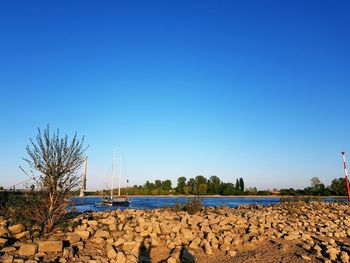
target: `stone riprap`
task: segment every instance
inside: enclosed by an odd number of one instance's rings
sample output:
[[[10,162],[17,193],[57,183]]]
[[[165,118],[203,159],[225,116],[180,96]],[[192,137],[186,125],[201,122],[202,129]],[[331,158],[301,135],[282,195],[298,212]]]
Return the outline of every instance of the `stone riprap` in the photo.
[[[167,248],[170,253],[163,258],[163,262],[193,262],[198,250],[209,255],[218,252],[223,253],[230,257],[235,258],[242,248],[256,247],[263,242],[278,242],[282,244],[297,244],[303,249],[300,258],[305,261],[319,260],[321,262],[349,262],[350,212],[348,203],[337,203],[315,202],[308,203],[298,202],[295,203],[281,203],[277,205],[265,207],[255,206],[241,206],[237,209],[223,208],[205,208],[197,214],[190,215],[186,212],[173,211],[168,209],[146,210],[133,210],[98,212],[93,212],[82,214],[72,220],[70,225],[64,233],[58,229],[44,238],[39,236],[37,228],[29,229],[19,224],[10,226],[10,221],[3,218],[0,219],[0,262],[7,262],[87,262],[148,262],[149,258],[144,251],[160,248]],[[185,247],[186,254],[182,252]]]

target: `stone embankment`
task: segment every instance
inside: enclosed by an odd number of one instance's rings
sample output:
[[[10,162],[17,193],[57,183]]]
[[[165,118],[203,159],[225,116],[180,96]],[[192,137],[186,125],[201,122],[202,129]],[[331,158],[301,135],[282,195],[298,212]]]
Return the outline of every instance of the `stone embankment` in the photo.
[[[323,262],[349,262],[350,248],[350,211],[348,203],[336,203],[314,202],[308,204],[300,202],[296,203],[283,203],[273,206],[266,207],[252,206],[242,206],[237,209],[221,208],[206,208],[194,215],[164,209],[152,210],[133,210],[98,212],[93,212],[80,215],[70,221],[65,232],[58,230],[46,237],[40,237],[37,228],[27,229],[24,225],[18,224],[10,226],[8,220],[0,219],[0,262],[115,262],[119,263],[134,262],[205,262],[205,257],[209,258],[218,255],[225,255],[227,262],[239,262],[239,257],[243,250],[258,249],[265,244],[279,244],[281,248],[291,245],[297,245],[300,249],[295,254],[298,261]],[[204,255],[201,260],[197,260],[199,254]]]

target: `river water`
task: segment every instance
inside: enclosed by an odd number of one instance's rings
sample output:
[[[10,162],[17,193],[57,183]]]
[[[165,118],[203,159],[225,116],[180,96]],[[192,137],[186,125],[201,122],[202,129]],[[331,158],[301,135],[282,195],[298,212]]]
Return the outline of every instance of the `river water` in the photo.
[[[281,198],[275,197],[199,197],[202,201],[204,206],[227,206],[231,208],[234,208],[242,204],[256,204],[265,206],[275,204],[279,202]],[[176,203],[185,203],[189,197],[166,196],[162,197],[156,196],[131,196],[130,199],[132,200],[130,204],[129,209],[151,209],[168,207],[172,207]],[[101,202],[102,197],[73,197],[72,200],[74,205],[73,206],[78,212],[91,211],[100,211],[116,209],[126,209],[119,207],[114,207],[97,205],[96,203]],[[323,198],[322,201],[335,201],[340,199],[330,198]]]

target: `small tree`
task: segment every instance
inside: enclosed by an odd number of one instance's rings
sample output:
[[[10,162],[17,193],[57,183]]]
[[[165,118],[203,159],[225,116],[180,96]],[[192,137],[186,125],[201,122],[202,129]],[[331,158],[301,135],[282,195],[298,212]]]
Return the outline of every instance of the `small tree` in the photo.
[[[186,177],[181,176],[181,178],[180,176],[177,180],[177,183],[176,192],[180,194],[183,194],[184,192],[184,188],[186,185]]]
[[[244,191],[244,182],[243,178],[240,178],[239,181],[239,187],[240,189],[238,190],[243,191]]]
[[[163,190],[169,192],[171,189],[172,191],[172,184],[171,180],[167,179],[167,180],[161,182],[161,186]]]
[[[81,176],[78,172],[84,160],[84,153],[86,149],[82,148],[84,139],[78,140],[76,133],[71,141],[68,140],[68,136],[60,137],[58,130],[51,135],[48,126],[43,133],[38,128],[38,134],[35,141],[30,139],[31,144],[27,146],[26,150],[29,157],[23,159],[28,163],[31,168],[40,172],[40,176],[36,180],[35,203],[31,204],[33,210],[31,214],[34,223],[41,225],[48,233],[59,221],[63,219],[67,211],[68,199],[73,189],[79,185]]]
[[[216,176],[214,175],[210,177],[208,181],[208,192],[212,194],[219,194],[220,192],[221,180]]]
[[[238,190],[240,189],[239,179],[237,178],[236,180],[235,189]]]

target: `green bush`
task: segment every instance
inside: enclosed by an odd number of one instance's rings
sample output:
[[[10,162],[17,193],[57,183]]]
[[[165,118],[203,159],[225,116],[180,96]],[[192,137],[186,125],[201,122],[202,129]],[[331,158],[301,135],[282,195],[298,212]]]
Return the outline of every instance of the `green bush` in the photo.
[[[314,196],[294,196],[292,197],[282,197],[280,198],[280,202],[302,202],[309,203],[313,201],[319,201],[321,200],[320,197]]]
[[[188,199],[185,204],[184,206],[184,210],[188,212],[188,214],[192,215],[198,212],[200,212],[203,207],[203,205],[202,201],[198,198],[194,198],[192,199]]]
[[[173,205],[172,210],[172,211],[177,212],[184,211],[191,215],[201,211],[203,207],[202,201],[197,197],[195,198],[190,198],[183,204],[179,202],[177,202]]]

